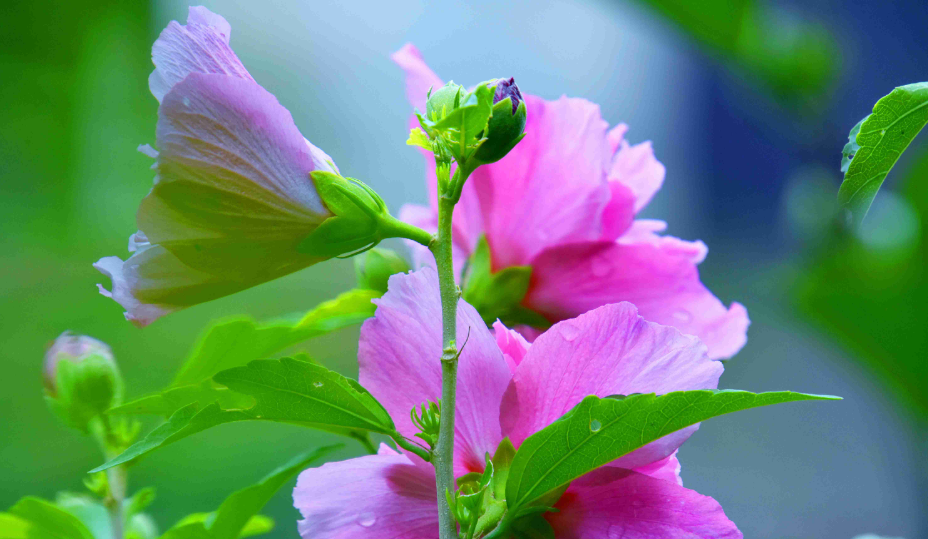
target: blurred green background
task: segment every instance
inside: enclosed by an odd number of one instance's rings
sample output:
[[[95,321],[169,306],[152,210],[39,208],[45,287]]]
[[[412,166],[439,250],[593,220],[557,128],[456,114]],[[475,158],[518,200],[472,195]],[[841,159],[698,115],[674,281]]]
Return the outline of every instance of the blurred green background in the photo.
[[[724,417],[705,425],[681,451],[685,485],[716,498],[749,538],[843,538],[866,532],[913,538],[928,536],[924,504],[928,490],[926,366],[928,355],[928,242],[924,225],[928,162],[922,135],[892,173],[867,224],[875,231],[860,237],[835,236],[827,219],[840,176],[837,165],[848,131],[893,86],[926,79],[924,46],[928,17],[921,2],[900,2],[890,11],[838,2],[706,2],[698,9],[683,1],[592,2],[395,2],[307,3],[294,0],[258,3],[241,0],[206,3],[232,23],[232,45],[253,75],[291,110],[304,135],[332,155],[344,173],[364,179],[382,194],[394,212],[405,202],[425,201],[419,153],[404,146],[407,111],[401,77],[388,54],[413,40],[439,75],[464,82],[514,74],[524,91],[553,99],[564,93],[597,101],[609,123],[628,122],[632,142],[651,139],[669,174],[647,216],[666,219],[674,236],[705,240],[712,250],[702,269],[703,280],[724,300],[745,303],[753,321],[747,348],[728,364],[722,386],[753,390],[789,389],[843,395],[839,404],[794,405]],[[244,313],[263,319],[305,309],[354,285],[351,261],[335,261],[224,299],[178,313],[140,331],[124,321],[118,305],[99,296],[94,285],[105,281],[90,265],[101,256],[125,255],[138,202],[151,186],[150,160],[134,149],[153,140],[157,103],[147,89],[151,44],[169,20],[186,18],[186,4],[174,1],[28,2],[13,0],[0,5],[0,300],[0,392],[0,509],[29,493],[51,498],[57,490],[80,490],[82,473],[102,462],[92,442],[57,424],[42,402],[39,369],[45,347],[65,329],[87,334],[112,344],[133,398],[167,385],[203,327],[216,318]],[[231,491],[251,483],[300,450],[339,441],[336,437],[287,426],[245,423],[217,428],[152,454],[132,469],[132,486],[156,485],[159,497],[151,509],[163,529],[191,511],[210,511]],[[323,365],[356,375],[356,327],[304,345]],[[279,522],[273,537],[297,536],[287,488],[265,510]],[[340,458],[361,454],[357,444],[348,440]]]

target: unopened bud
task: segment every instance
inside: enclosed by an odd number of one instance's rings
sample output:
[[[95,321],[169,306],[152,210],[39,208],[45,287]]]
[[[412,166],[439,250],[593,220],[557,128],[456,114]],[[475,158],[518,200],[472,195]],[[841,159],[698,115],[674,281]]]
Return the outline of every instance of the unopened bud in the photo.
[[[410,268],[406,260],[394,252],[389,250],[375,248],[354,259],[356,274],[359,288],[375,290],[386,293],[389,277],[395,274],[407,272]]]
[[[467,93],[463,86],[456,84],[453,81],[440,88],[431,92],[426,105],[426,112],[427,118],[433,122],[437,122],[446,116],[460,105]]]
[[[495,86],[492,113],[487,125],[486,140],[478,149],[474,156],[475,160],[480,163],[491,163],[499,160],[511,151],[524,135],[527,113],[523,97],[513,78],[499,79],[485,84],[490,87]]]
[[[87,336],[72,335],[69,331],[60,335],[46,353],[43,368],[43,380],[50,406],[67,424],[85,431],[89,421],[122,400],[123,384],[111,349],[105,343]]]

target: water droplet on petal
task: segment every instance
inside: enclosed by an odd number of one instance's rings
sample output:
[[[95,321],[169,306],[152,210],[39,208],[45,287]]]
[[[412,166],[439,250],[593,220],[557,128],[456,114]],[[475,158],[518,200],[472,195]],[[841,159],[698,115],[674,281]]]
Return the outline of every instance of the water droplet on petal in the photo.
[[[687,323],[692,320],[692,316],[690,312],[683,309],[681,309],[676,311],[672,314],[673,318],[678,321],[683,323]]]
[[[185,107],[189,107],[190,105],[190,99],[187,97],[183,97],[182,100],[182,102]]]
[[[581,330],[574,322],[570,321],[565,321],[558,324],[558,328],[562,337],[566,340],[570,342],[576,339],[579,334]]]
[[[591,432],[594,433],[598,432],[601,429],[602,425],[600,421],[595,419],[593,419],[590,423],[589,427]]]
[[[323,386],[323,382],[319,381],[317,381],[313,383],[313,385],[314,387],[319,388]]]
[[[373,526],[376,521],[376,516],[372,513],[367,512],[360,515],[357,521],[358,524],[363,527],[369,527]]]

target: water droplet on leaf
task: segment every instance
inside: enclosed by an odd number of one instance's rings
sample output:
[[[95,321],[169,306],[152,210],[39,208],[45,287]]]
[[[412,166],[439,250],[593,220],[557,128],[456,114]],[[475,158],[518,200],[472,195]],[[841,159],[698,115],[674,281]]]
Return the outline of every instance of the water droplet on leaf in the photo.
[[[365,527],[369,527],[373,526],[376,521],[376,518],[373,513],[364,513],[360,515],[357,521],[360,526]]]
[[[313,385],[314,387],[319,388],[323,386],[323,382],[319,381],[317,381],[313,383]]]
[[[600,430],[602,426],[601,422],[599,420],[593,419],[590,423],[589,428],[590,426],[590,431],[594,433],[598,432]]]

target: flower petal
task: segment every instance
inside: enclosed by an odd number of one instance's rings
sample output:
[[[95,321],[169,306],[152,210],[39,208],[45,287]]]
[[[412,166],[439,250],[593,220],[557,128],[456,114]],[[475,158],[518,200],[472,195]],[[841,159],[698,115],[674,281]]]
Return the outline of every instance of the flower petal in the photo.
[[[624,130],[620,133],[614,129],[610,136],[618,136],[620,141],[608,175],[610,182],[620,183],[631,190],[635,198],[634,212],[639,211],[647,205],[662,185],[666,171],[664,166],[655,158],[652,146],[650,141],[640,143],[631,147],[628,142],[620,138],[624,136]]]
[[[379,301],[375,317],[366,321],[362,327],[359,345],[360,382],[385,406],[402,434],[410,438],[418,431],[409,418],[410,410],[428,400],[435,401],[441,397],[441,310],[437,275],[432,268],[427,267],[410,274],[398,274],[390,278],[388,291]],[[501,438],[499,423],[499,404],[511,374],[494,339],[476,311],[463,300],[458,305],[458,346],[463,348],[459,361],[455,435],[455,475],[483,469],[485,452],[494,452]]]
[[[135,252],[126,262],[115,256],[100,259],[93,267],[111,279],[113,291],[108,291],[101,285],[97,285],[102,294],[115,300],[126,309],[125,318],[139,327],[143,327],[160,317],[192,305],[232,293],[245,287],[218,279],[208,274],[188,267],[163,247],[138,241],[139,232],[130,241],[130,250]]]
[[[416,466],[406,457],[382,445],[377,455],[366,456],[345,461],[328,463],[316,468],[310,468],[301,473],[293,492],[294,505],[305,519],[298,522],[299,533],[305,539],[353,539],[359,537],[374,539],[432,539],[438,535],[438,527],[435,478],[428,468]]]
[[[418,109],[424,114],[427,97],[430,89],[437,89],[444,85],[443,81],[427,66],[419,50],[412,43],[408,43],[391,55],[391,59],[405,72],[406,92],[407,98],[411,106]]]
[[[559,539],[610,539],[618,537],[630,539],[742,539],[742,534],[726,516],[720,505],[712,497],[704,496],[669,481],[665,481],[627,470],[606,467],[592,472],[574,482],[555,506],[561,511],[545,515]]]
[[[681,469],[681,465],[677,457],[677,450],[674,453],[663,459],[641,467],[635,468],[634,471],[652,477],[672,482],[682,486],[682,479],[680,475]]]
[[[682,390],[716,388],[723,369],[721,364],[706,357],[705,347],[695,337],[684,335],[673,328],[646,321],[638,315],[637,309],[631,303],[618,303],[597,308],[575,319],[559,322],[536,339],[519,365],[504,396],[499,417],[503,432],[517,446],[527,437],[552,423],[590,394],[604,397],[615,394],[652,393],[662,394]],[[690,427],[665,437],[620,458],[616,463],[631,468],[647,465],[670,456],[696,428]]]
[[[497,343],[511,371],[514,373],[519,363],[521,362],[531,345],[519,332],[508,328],[498,319],[493,325],[494,333]]]
[[[569,318],[604,304],[627,300],[634,304],[647,320],[675,327],[684,333],[697,336],[707,345],[710,359],[720,359],[732,357],[746,343],[749,321],[745,307],[735,302],[728,309],[700,282],[697,265],[705,257],[706,247],[700,242],[686,242],[672,237],[660,236],[653,233],[656,227],[654,221],[636,221],[631,231],[616,242],[591,242],[563,246],[547,250],[537,257],[533,263],[532,286],[524,301],[526,305],[553,320]]]
[[[524,138],[508,155],[498,162],[478,168],[467,182],[474,185],[480,204],[494,268],[528,264],[535,255],[546,247],[563,243],[600,239],[603,231],[602,213],[611,197],[611,191],[606,179],[606,172],[610,164],[611,154],[606,135],[607,123],[601,118],[598,106],[585,100],[563,97],[556,101],[545,101],[535,96],[525,95],[528,112]]]
[[[171,21],[155,42],[152,49],[152,60],[156,67],[149,78],[149,88],[160,103],[173,86],[185,79],[190,73],[216,73],[249,80],[253,79],[229,46],[231,27],[225,19],[201,6],[189,7],[187,25],[181,25],[175,21]]]
[[[137,217],[139,225],[153,243],[163,245],[188,266],[208,272],[233,271],[245,280],[257,279],[262,282],[305,267],[319,259],[296,253],[296,246],[330,215],[312,184],[309,173],[321,167],[287,112],[270,94],[254,82],[218,75],[191,74],[170,92],[159,110],[157,175],[153,189],[143,201]]]

